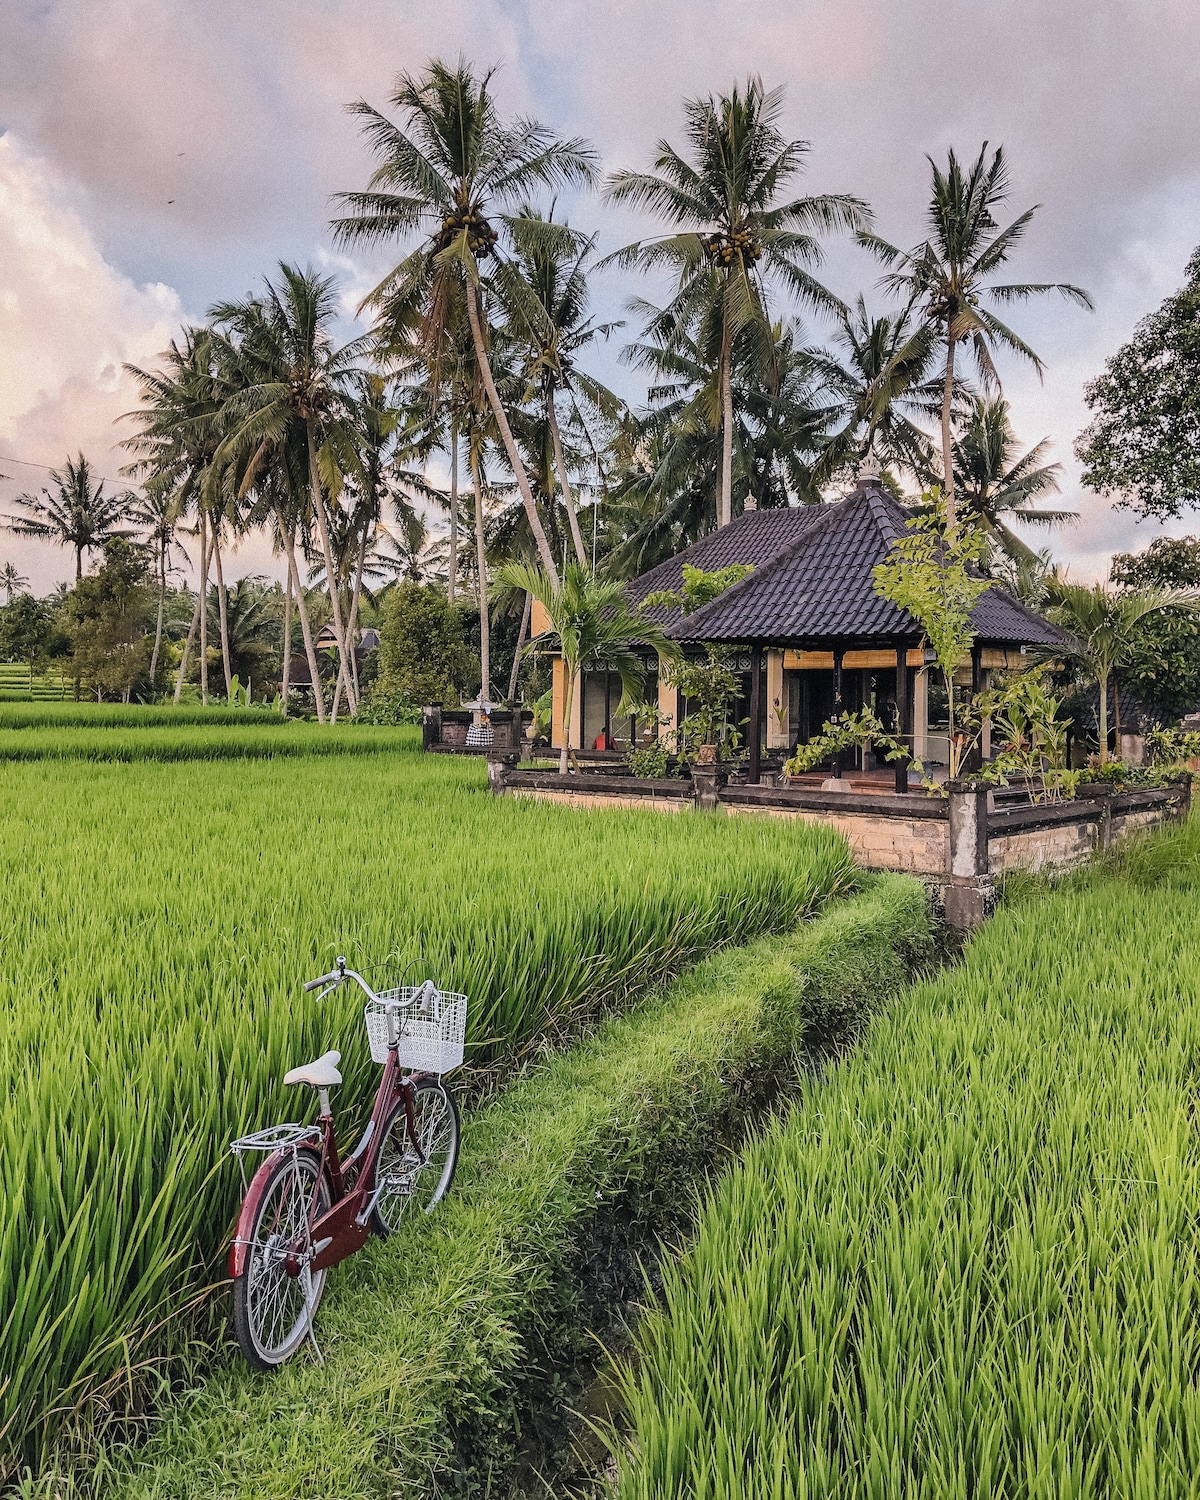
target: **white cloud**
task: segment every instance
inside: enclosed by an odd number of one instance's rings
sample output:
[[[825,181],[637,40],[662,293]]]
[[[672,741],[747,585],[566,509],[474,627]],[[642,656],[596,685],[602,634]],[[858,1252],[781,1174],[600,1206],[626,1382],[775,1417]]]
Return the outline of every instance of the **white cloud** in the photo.
[[[7,509],[14,494],[39,488],[49,476],[35,465],[60,465],[69,452],[84,451],[99,473],[117,478],[123,461],[115,419],[136,404],[136,388],[122,364],[152,362],[179,326],[184,314],[176,292],[160,283],[138,287],[104,260],[87,228],[67,202],[67,189],[46,163],[33,159],[10,134],[0,137],[0,337],[0,456],[26,461],[26,465],[0,461],[0,471],[9,477],[0,487],[0,505]],[[7,536],[0,545],[41,591],[70,573],[71,561],[57,549]]]

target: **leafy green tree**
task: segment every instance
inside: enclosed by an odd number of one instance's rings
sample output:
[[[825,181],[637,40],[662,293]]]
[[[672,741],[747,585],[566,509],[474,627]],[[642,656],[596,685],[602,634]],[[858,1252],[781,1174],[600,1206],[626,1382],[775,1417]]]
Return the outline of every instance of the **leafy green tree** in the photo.
[[[105,494],[105,481],[94,482],[91,467],[81,452],[75,460],[68,458],[62,469],[51,472],[51,484],[36,495],[25,494],[17,497],[15,503],[25,514],[4,516],[7,529],[19,535],[41,539],[72,548],[74,552],[76,583],[82,576],[83,553],[100,550],[109,538],[117,534],[125,521],[132,497],[127,493]]]
[[[1145,617],[1138,625],[1126,664],[1116,674],[1121,691],[1128,690],[1149,713],[1168,723],[1200,708],[1200,618],[1190,611],[1168,610]],[[1113,558],[1109,579],[1120,589],[1169,588],[1200,591],[1200,539],[1193,537],[1178,538],[1157,538],[1140,555],[1120,554]]]
[[[610,258],[618,264],[674,271],[679,282],[670,311],[678,330],[716,342],[718,418],[712,425],[722,434],[716,524],[725,526],[732,517],[734,347],[740,333],[754,330],[768,340],[773,323],[767,300],[767,283],[774,281],[809,305],[835,309],[841,304],[811,273],[822,257],[817,233],[865,225],[870,215],[865,203],[851,196],[827,194],[786,199],[783,191],[800,173],[811,146],[804,140],[787,140],[778,127],[783,105],[783,90],[766,91],[760,78],[750,78],[744,90],[684,102],[687,154],[660,140],[653,172],[619,171],[608,180],[608,200],[650,210],[675,227],[673,234],[630,244]]]
[[[48,659],[54,616],[49,604],[26,593],[20,593],[10,599],[0,612],[0,658],[11,661],[20,661],[27,665],[29,672],[29,685],[32,692],[35,670],[38,664]]]
[[[665,636],[661,627],[630,606],[620,582],[595,579],[579,563],[568,563],[558,588],[542,570],[521,564],[510,564],[500,571],[500,581],[511,588],[524,589],[533,599],[541,603],[558,638],[564,666],[565,685],[563,734],[559,773],[566,774],[570,765],[579,766],[569,739],[576,678],[585,671],[616,671],[622,683],[622,696],[617,713],[630,713],[643,693],[644,675],[638,647],[656,650],[661,661],[673,659],[678,653],[674,643]]]
[[[945,350],[941,412],[942,471],[947,530],[953,532],[956,522],[952,430],[957,350],[961,344],[970,352],[984,385],[999,385],[992,352],[1001,346],[1030,362],[1040,374],[1043,368],[1039,355],[986,305],[1019,302],[1054,291],[1088,309],[1093,305],[1086,291],[1067,283],[997,283],[991,279],[1021,242],[1037,208],[1026,209],[1003,229],[996,215],[1009,193],[1008,165],[1002,146],[989,155],[986,141],[974,163],[965,168],[951,149],[945,171],[930,158],[932,190],[927,212],[930,236],[907,253],[868,233],[861,237],[892,268],[883,284],[903,297],[908,305],[920,308]]]
[[[495,381],[489,355],[490,329],[482,267],[497,256],[504,221],[493,222],[494,208],[521,202],[538,186],[590,181],[595,171],[594,153],[580,140],[560,140],[540,124],[524,119],[508,124],[501,120],[490,90],[491,72],[478,77],[464,62],[453,68],[434,60],[420,76],[402,74],[397,80],[390,104],[404,116],[403,130],[363,100],[353,106],[380,161],[367,191],[339,195],[348,213],[333,225],[342,243],[386,241],[420,231],[423,241],[387,275],[370,299],[381,315],[386,341],[394,347],[415,341],[425,354],[434,388],[438,388],[455,313],[465,308],[475,359],[505,456],[515,477],[544,569],[556,578],[555,565],[538,516],[533,493]]]
[[[63,607],[62,620],[71,646],[71,667],[78,682],[101,698],[117,696],[127,704],[135,690],[149,691],[153,686],[148,672],[152,649],[150,627],[156,611],[153,592],[146,584],[151,565],[145,549],[119,536],[106,542],[103,561],[97,572],[79,580]]]
[[[1142,622],[1168,611],[1195,615],[1200,608],[1200,592],[1159,587],[1114,590],[1097,583],[1091,587],[1053,578],[1047,585],[1048,617],[1068,631],[1075,643],[1065,648],[1055,648],[1054,655],[1070,663],[1099,687],[1099,755],[1102,763],[1108,760],[1108,689],[1115,673],[1129,664]]]
[[[1149,517],[1171,518],[1200,505],[1200,251],[1198,247],[1187,263],[1185,285],[1138,325],[1131,340],[1106,362],[1104,373],[1085,386],[1085,400],[1094,417],[1077,441],[1075,453],[1083,465],[1082,481],[1091,489]]]
[[[936,488],[925,496],[926,510],[909,520],[907,534],[894,542],[886,558],[873,569],[875,591],[906,612],[920,625],[929,647],[934,651],[946,690],[949,718],[949,773],[952,779],[959,774],[965,739],[957,710],[954,677],[962,657],[969,655],[975,638],[971,615],[976,603],[991,584],[978,571],[986,540],[976,527],[964,524],[951,531],[941,495]]]
[[[464,639],[461,615],[436,587],[404,581],[389,591],[383,609],[378,684],[379,692],[398,695],[415,705],[456,702],[477,668]]]

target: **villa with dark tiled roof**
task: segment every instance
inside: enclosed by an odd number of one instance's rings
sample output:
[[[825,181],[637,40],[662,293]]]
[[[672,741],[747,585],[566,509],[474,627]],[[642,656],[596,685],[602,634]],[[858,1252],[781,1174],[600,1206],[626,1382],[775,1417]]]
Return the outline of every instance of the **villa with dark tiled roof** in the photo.
[[[685,563],[709,572],[737,563],[752,565],[754,572],[688,617],[669,607],[646,611],[686,648],[712,644],[730,648],[743,681],[738,717],[747,720],[750,781],[756,781],[760,759],[808,741],[835,712],[868,705],[910,741],[919,759],[936,762],[945,759],[945,728],[935,677],[928,671],[923,633],[917,621],[874,591],[873,570],[905,530],[908,513],[874,476],[867,475],[840,503],[747,513],[629,583],[626,594],[635,605],[656,592],[680,589]],[[994,584],[974,607],[975,647],[960,669],[964,686],[980,689],[992,670],[1022,666],[1031,648],[1054,648],[1066,640],[1060,630]],[[572,743],[589,747],[609,733],[619,746],[630,727],[613,722],[620,689],[616,674],[586,673],[575,699]],[[659,681],[657,703],[669,726],[679,721],[682,706],[674,689]],[[556,661],[554,741],[561,744],[565,681],[561,661]]]

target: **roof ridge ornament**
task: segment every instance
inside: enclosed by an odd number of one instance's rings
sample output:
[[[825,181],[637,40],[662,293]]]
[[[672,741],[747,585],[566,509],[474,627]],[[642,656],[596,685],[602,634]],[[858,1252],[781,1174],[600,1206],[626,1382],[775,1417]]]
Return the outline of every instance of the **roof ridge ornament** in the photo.
[[[857,475],[857,487],[862,488],[881,484],[883,467],[876,448],[876,433],[873,429],[867,449],[860,462]]]

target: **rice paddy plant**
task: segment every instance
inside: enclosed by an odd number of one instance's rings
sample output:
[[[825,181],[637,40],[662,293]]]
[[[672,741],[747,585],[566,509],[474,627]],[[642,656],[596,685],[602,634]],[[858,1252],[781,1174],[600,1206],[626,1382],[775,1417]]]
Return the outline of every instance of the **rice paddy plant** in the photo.
[[[281,726],[289,722],[270,707],[233,708],[227,705],[173,704],[129,705],[63,700],[35,702],[0,702],[0,730],[47,728],[138,728],[208,724]]]
[[[470,1052],[477,1064],[510,1057],[624,999],[718,946],[788,926],[853,879],[845,844],[827,830],[754,821],[576,811],[490,796],[479,763],[398,752],[267,760],[107,763],[54,759],[0,764],[0,918],[6,946],[0,977],[0,1427],[5,1463],[35,1462],[69,1412],[137,1408],[140,1364],[171,1353],[186,1326],[172,1316],[204,1280],[236,1208],[239,1180],[224,1152],[228,1139],[308,1107],[279,1082],[287,1068],[334,1045],[343,1051],[342,1111],[351,1117],[373,1086],[359,1006],[340,992],[318,1008],[299,986],[341,953],[379,985],[429,973],[472,997]]]
[[[1002,912],[968,947],[963,965],[915,988],[873,1026],[863,1047],[810,1086],[796,1113],[753,1146],[714,1194],[693,1248],[667,1272],[663,1306],[643,1320],[623,1387],[631,1430],[618,1444],[621,1500],[668,1497],[974,1497],[1157,1497],[1195,1496],[1200,1468],[1200,1146],[1196,1130],[1200,1033],[1200,823],[1140,846],[1063,888]]]
[[[329,755],[358,755],[417,748],[421,731],[410,727],[380,727],[349,724],[321,725],[300,721],[283,721],[276,716],[260,721],[231,716],[223,721],[129,727],[117,721],[110,727],[35,728],[0,731],[0,761],[79,760],[129,762],[142,761],[209,760]]]

